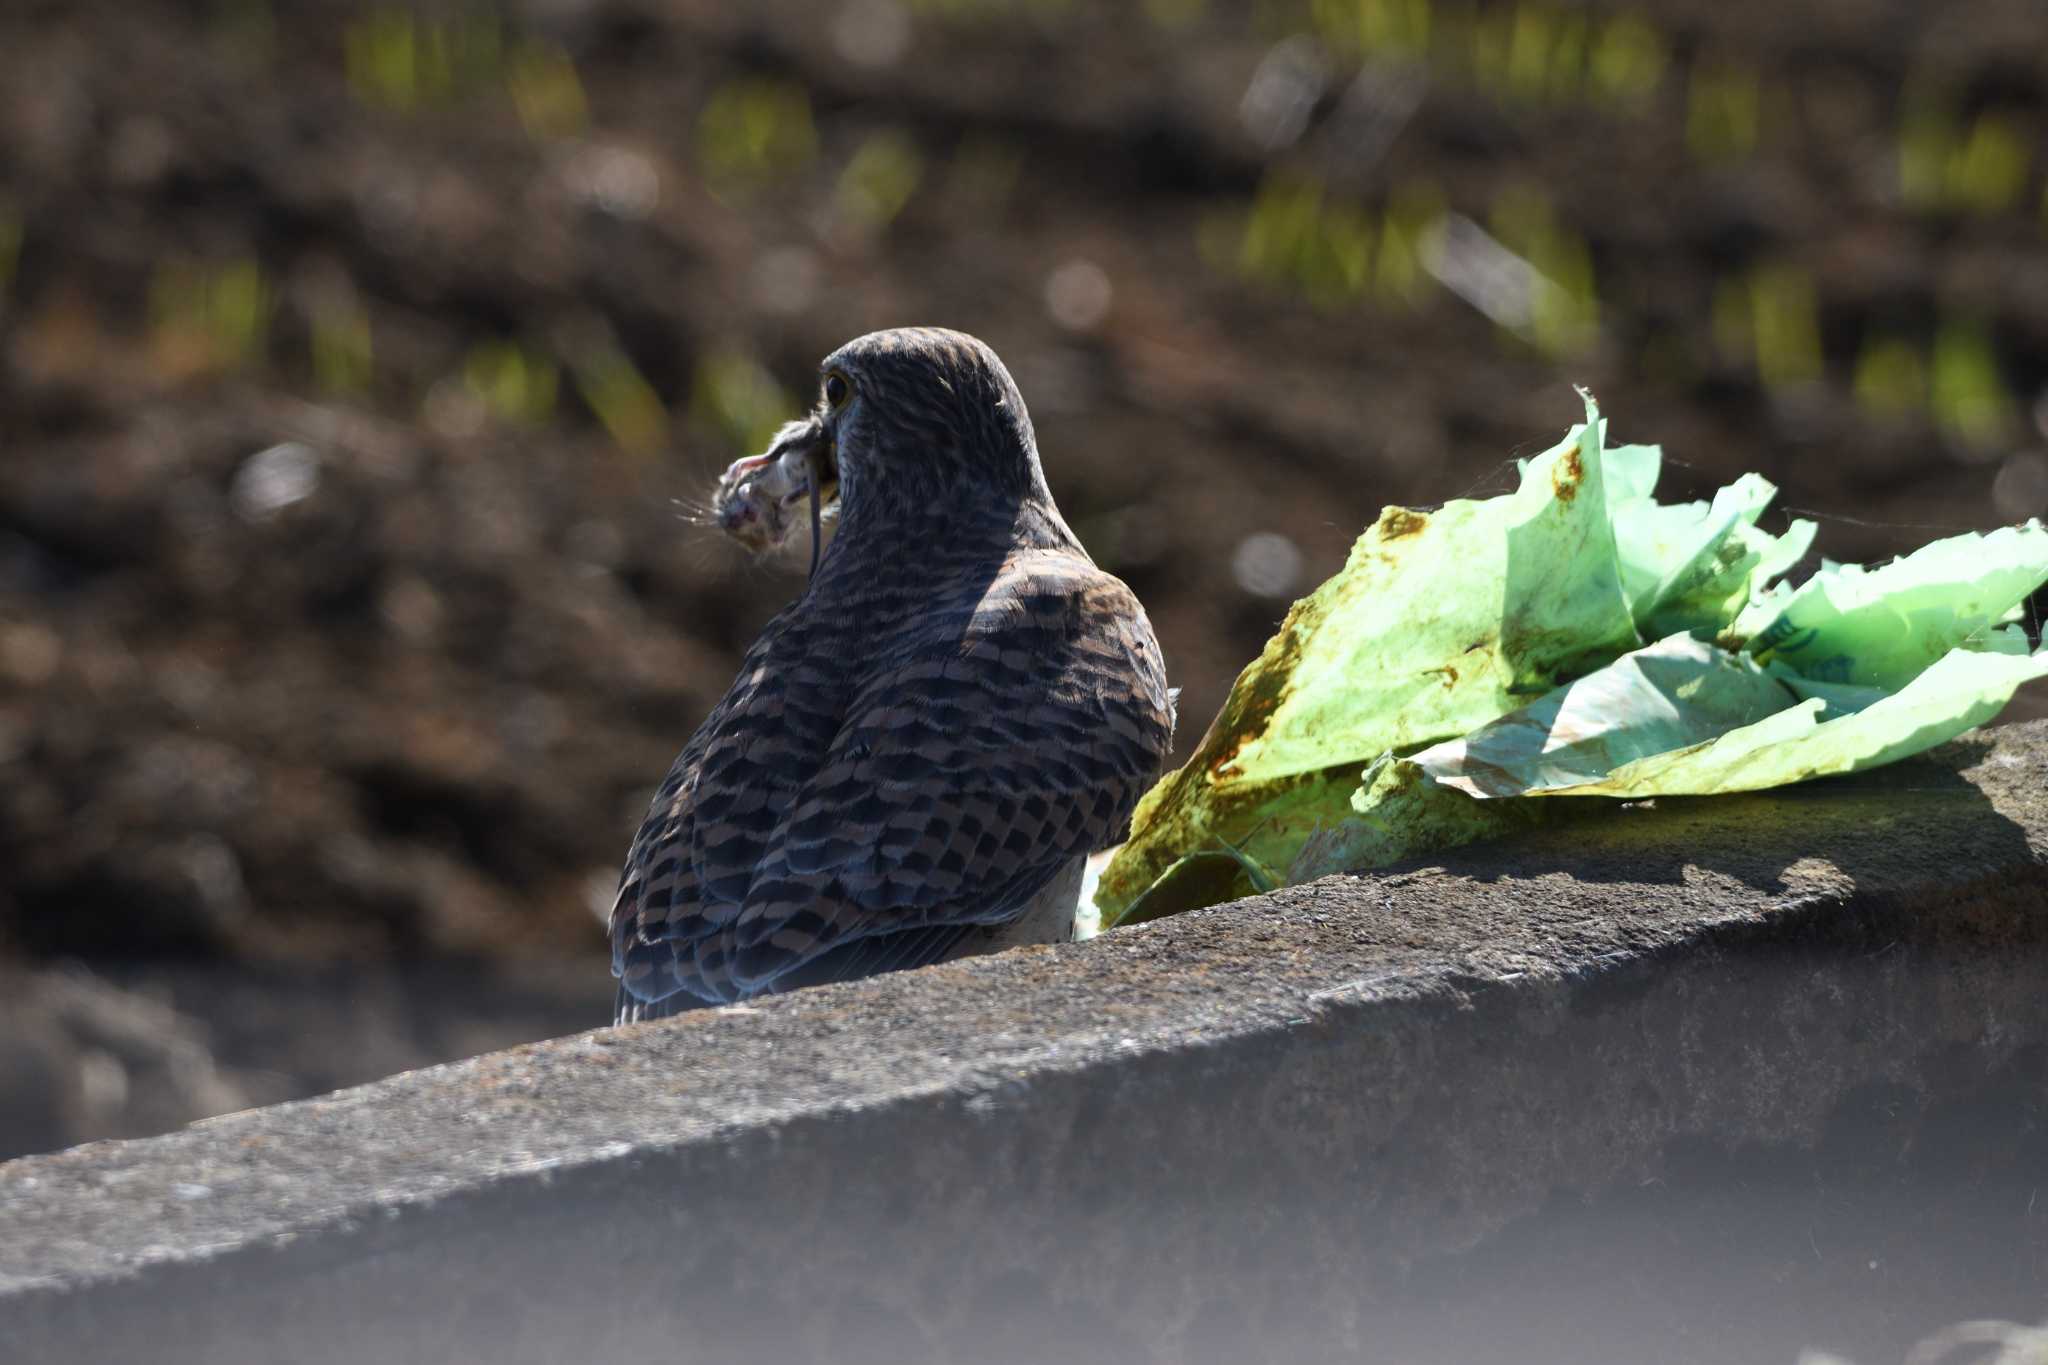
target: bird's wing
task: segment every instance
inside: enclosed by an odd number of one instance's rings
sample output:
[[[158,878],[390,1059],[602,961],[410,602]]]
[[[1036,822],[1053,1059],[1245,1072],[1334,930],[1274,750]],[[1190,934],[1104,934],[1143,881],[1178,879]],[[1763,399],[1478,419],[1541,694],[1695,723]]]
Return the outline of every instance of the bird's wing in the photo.
[[[610,917],[615,972],[620,978],[617,1021],[665,1015],[721,997],[705,991],[688,961],[669,945],[737,916],[768,841],[799,790],[824,760],[851,693],[830,662],[844,647],[819,633],[791,610],[769,622],[744,658],[732,687],[694,734],[664,780],[630,848]]]
[[[937,959],[971,926],[1001,923],[1017,915],[1068,860],[1114,841],[1157,772],[1170,738],[1171,717],[1159,652],[1140,606],[1121,582],[1070,556],[1035,553],[1011,562],[966,614],[940,618],[896,664],[869,677],[850,705],[817,770],[801,784],[768,837],[738,912],[672,914],[658,926],[640,925],[641,948],[672,955],[662,969],[707,999],[741,999],[846,962],[845,977],[878,970],[848,946],[871,937],[890,967]]]
[[[673,974],[671,952],[649,948],[641,927],[676,903],[695,905],[701,898],[701,880],[689,853],[702,755],[714,728],[707,719],[671,767],[629,849],[609,919],[614,973],[619,977],[614,1016],[616,1024],[662,1016],[703,1002],[685,992],[685,983]]]

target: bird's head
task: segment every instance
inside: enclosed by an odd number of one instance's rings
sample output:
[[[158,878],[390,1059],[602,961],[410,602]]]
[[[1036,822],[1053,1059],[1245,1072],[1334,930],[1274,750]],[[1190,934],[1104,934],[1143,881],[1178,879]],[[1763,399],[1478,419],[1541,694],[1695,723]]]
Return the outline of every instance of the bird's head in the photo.
[[[1014,502],[1044,490],[1032,426],[1024,402],[1005,365],[988,346],[968,334],[936,328],[908,328],[872,333],[843,345],[821,364],[817,418],[830,439],[842,498],[850,513],[871,495],[899,505],[946,506],[961,497]]]
[[[1045,491],[1032,426],[1021,395],[1004,364],[986,344],[965,333],[935,328],[907,328],[871,333],[845,344],[821,362],[814,412],[778,436],[775,449],[786,453],[801,448],[818,466],[849,513],[873,497],[909,504],[942,506],[958,496],[1020,498]]]
[[[815,408],[779,431],[766,453],[737,462],[727,473],[716,506],[729,533],[748,543],[778,544],[801,524],[801,505],[810,500],[821,518],[840,517],[845,535],[870,522],[928,535],[935,524],[1003,524],[1028,505],[1043,512],[1037,519],[1068,539],[1043,478],[1030,418],[1014,380],[991,348],[966,333],[934,328],[906,328],[867,334],[837,349],[821,363]]]

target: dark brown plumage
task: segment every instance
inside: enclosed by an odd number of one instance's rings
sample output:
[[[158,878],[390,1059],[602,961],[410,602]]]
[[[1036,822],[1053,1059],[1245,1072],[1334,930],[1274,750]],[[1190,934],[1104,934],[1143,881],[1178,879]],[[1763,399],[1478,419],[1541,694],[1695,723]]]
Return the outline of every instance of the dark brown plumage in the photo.
[[[1142,608],[1122,582],[1096,568],[1058,513],[1042,476],[1029,417],[1007,370],[987,346],[961,333],[914,328],[863,336],[826,359],[819,408],[803,429],[787,428],[777,448],[810,453],[819,483],[837,476],[839,527],[805,592],[771,621],[745,656],[737,679],[678,757],[632,845],[611,919],[620,1022],[922,964],[1001,940],[999,930],[1072,885],[1081,858],[1121,837],[1135,802],[1160,771],[1173,723],[1160,652]]]

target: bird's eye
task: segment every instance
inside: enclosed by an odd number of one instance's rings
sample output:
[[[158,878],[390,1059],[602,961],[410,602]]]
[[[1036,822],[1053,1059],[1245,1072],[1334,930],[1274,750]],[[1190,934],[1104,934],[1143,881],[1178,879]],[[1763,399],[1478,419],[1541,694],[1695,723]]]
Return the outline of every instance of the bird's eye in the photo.
[[[835,409],[843,405],[850,395],[850,384],[842,374],[835,372],[827,375],[824,384],[824,395],[829,406]]]

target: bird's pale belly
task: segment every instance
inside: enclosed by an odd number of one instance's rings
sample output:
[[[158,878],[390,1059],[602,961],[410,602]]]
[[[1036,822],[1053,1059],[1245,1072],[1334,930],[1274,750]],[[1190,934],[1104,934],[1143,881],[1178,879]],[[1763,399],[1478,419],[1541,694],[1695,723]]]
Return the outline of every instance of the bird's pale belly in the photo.
[[[1022,945],[1072,941],[1085,860],[1076,857],[1068,862],[1029,904],[1021,916],[1004,924],[977,928],[969,932],[943,961],[987,954]]]

